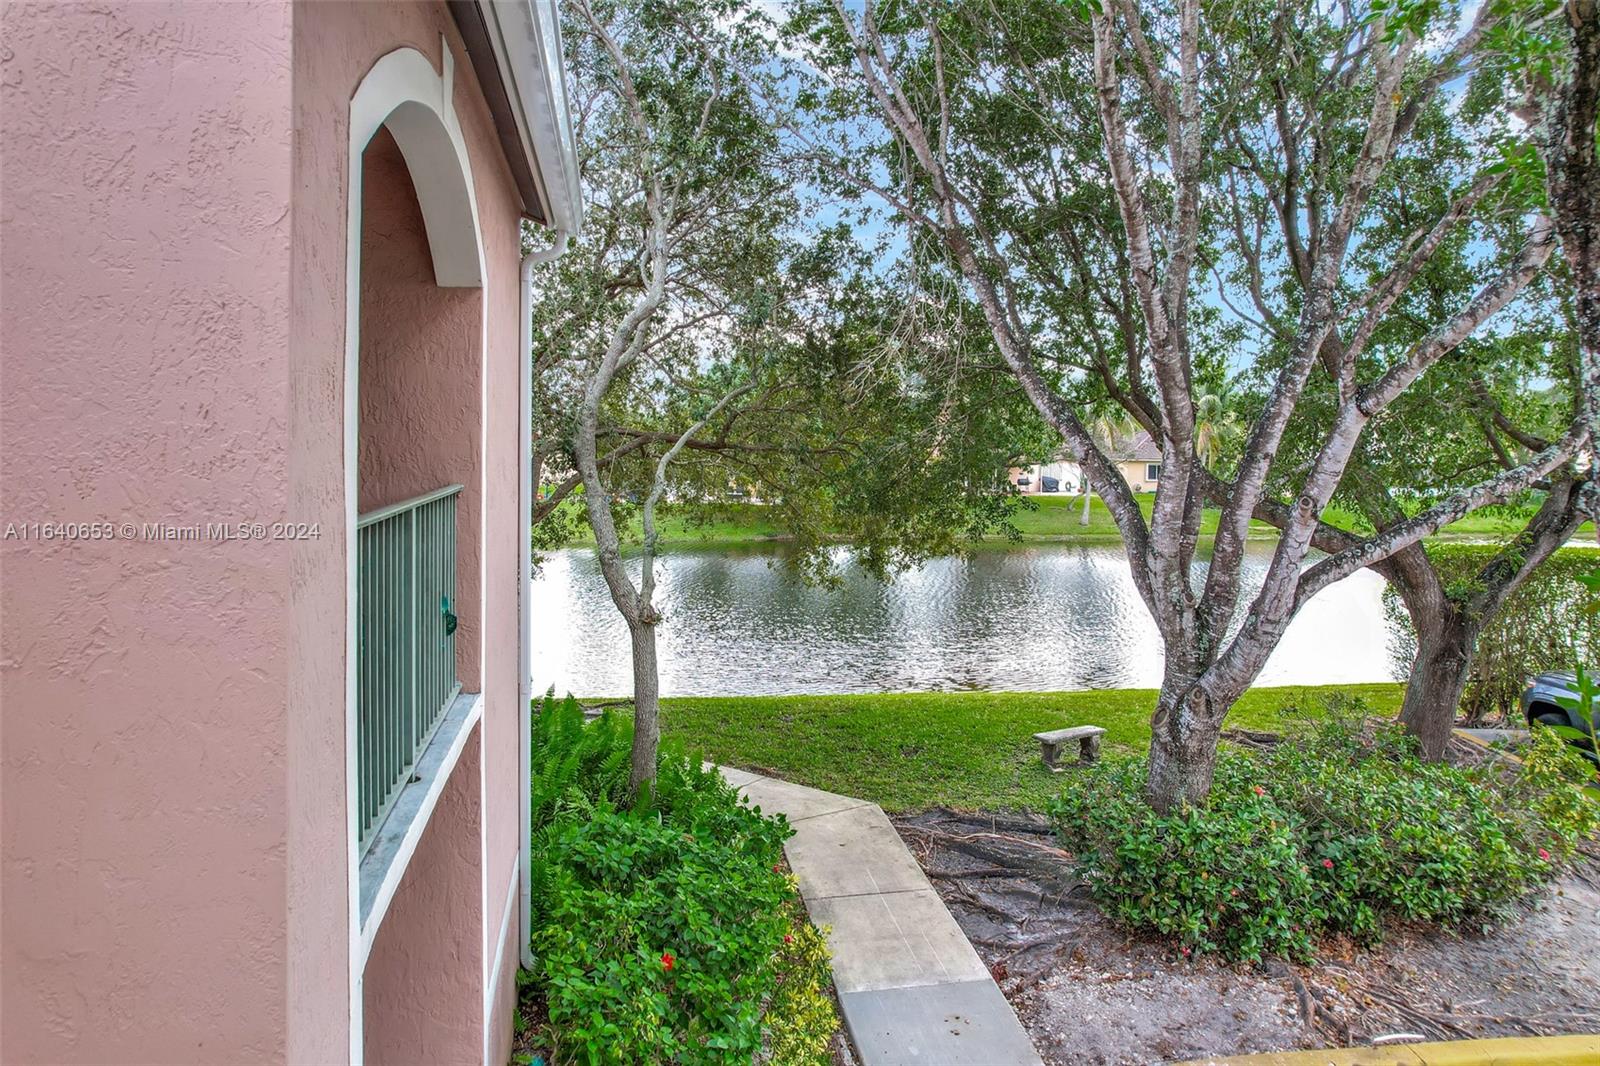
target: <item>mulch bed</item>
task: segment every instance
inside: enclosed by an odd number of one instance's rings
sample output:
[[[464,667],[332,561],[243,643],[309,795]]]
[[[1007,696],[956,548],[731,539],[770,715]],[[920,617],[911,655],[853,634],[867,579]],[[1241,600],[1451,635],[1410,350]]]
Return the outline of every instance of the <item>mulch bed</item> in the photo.
[[[1323,944],[1318,963],[1306,967],[1273,960],[1261,966],[1232,966],[1210,958],[1184,959],[1172,945],[1119,927],[1099,913],[1041,817],[934,810],[894,819],[897,827],[1015,1008],[1047,1062],[1065,1064],[1170,1062],[1213,1055],[1382,1043],[1600,1031],[1600,855],[1586,857],[1513,920],[1497,928],[1456,931],[1394,930],[1378,951],[1361,951],[1346,941]]]

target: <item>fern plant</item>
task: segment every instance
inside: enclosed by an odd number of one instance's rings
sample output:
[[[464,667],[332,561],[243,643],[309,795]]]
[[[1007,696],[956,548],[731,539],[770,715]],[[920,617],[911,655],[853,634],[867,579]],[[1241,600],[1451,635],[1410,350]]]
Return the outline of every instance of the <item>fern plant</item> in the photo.
[[[625,793],[631,727],[608,710],[594,723],[587,725],[581,707],[571,695],[560,701],[548,692],[534,713],[531,732],[530,827],[536,835],[549,824],[563,799],[577,794],[592,801],[604,799],[616,801]]]

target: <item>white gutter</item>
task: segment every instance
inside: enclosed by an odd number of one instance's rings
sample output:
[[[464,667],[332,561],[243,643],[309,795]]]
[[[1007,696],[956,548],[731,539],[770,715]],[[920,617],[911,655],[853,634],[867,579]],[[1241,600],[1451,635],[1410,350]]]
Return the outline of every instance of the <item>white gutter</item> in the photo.
[[[581,230],[583,210],[575,140],[570,120],[563,52],[555,0],[479,0],[495,57],[544,207],[550,228],[574,234]]]
[[[531,435],[533,368],[531,316],[534,266],[557,259],[566,252],[570,237],[568,230],[560,229],[550,247],[528,252],[520,262],[520,340],[522,357],[519,408],[520,457],[518,503],[523,527],[517,581],[519,616],[519,741],[520,893],[521,909],[520,957],[523,967],[533,966],[531,947],[531,729],[532,669],[531,602],[529,592],[532,558],[529,524],[534,496]]]

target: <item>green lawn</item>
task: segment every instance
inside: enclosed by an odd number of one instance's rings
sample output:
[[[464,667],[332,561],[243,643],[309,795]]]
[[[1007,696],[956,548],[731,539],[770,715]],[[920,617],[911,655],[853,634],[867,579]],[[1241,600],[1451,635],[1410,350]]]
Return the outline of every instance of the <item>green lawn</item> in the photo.
[[[1521,531],[1537,509],[1530,507],[1525,509],[1519,508],[1511,513],[1472,513],[1446,527],[1442,532],[1445,537],[1496,539],[1510,537]],[[1593,523],[1585,522],[1575,533],[1570,543],[1593,544],[1595,539]]]
[[[1036,506],[1030,508],[1025,505],[1015,510],[1013,522],[1026,540],[1120,539],[1120,533],[1108,509],[1098,496],[1092,496],[1090,502],[1090,519],[1087,525],[1081,524],[1082,497],[1035,496],[1024,498]],[[1220,513],[1219,509],[1207,508],[1202,513],[1200,533],[1202,537],[1214,536]],[[1276,537],[1276,531],[1265,523],[1251,521],[1251,537]],[[1137,498],[1147,521],[1153,510],[1154,494],[1139,494]]]
[[[660,544],[672,546],[702,546],[744,544],[783,539],[783,532],[769,520],[767,508],[762,504],[738,503],[723,505],[711,521],[701,522],[668,512],[657,521]],[[1091,497],[1089,524],[1081,525],[1082,497],[1031,497],[1014,512],[1014,523],[1025,541],[1117,541],[1121,536],[1106,506],[1098,497]],[[1202,519],[1202,536],[1211,536],[1215,531],[1219,511],[1207,508]],[[592,534],[585,525],[570,546],[593,546]],[[1274,537],[1276,532],[1263,523],[1252,523],[1253,536]],[[1138,499],[1147,519],[1153,507],[1154,494],[1143,494]],[[624,533],[635,542],[641,535],[635,518]],[[999,545],[1008,542],[999,535],[989,538]]]
[[[1152,689],[1047,693],[1000,693],[986,692],[757,697],[678,698],[662,700],[662,733],[720,763],[773,774],[802,784],[869,799],[894,812],[939,805],[971,809],[1037,809],[1056,787],[1055,777],[1042,766],[1033,732],[1090,723],[1105,727],[1107,750],[1144,748],[1149,738],[1148,718],[1156,695]],[[1336,690],[1362,696],[1376,714],[1395,714],[1404,690],[1400,683],[1345,686],[1260,688],[1249,691],[1228,716],[1229,726],[1275,730],[1282,706]]]
[[[1071,542],[1114,543],[1121,537],[1108,509],[1098,497],[1091,497],[1089,524],[1081,525],[1082,497],[1036,496],[1015,511],[1013,521],[1025,542]],[[669,512],[659,522],[660,544],[679,547],[748,545],[783,539],[783,531],[769,520],[767,508],[762,504],[741,503],[725,505],[710,522],[697,522]],[[1507,537],[1520,530],[1532,511],[1525,513],[1472,514],[1446,528],[1442,537],[1485,538]],[[1219,512],[1209,508],[1202,513],[1201,537],[1214,536]],[[1354,528],[1354,517],[1331,507],[1326,520],[1343,528]],[[1275,539],[1276,531],[1265,523],[1252,522],[1251,538]],[[569,546],[593,546],[593,538],[585,524]],[[1141,494],[1138,499],[1147,518],[1153,506],[1154,494]],[[1585,525],[1576,538],[1580,540],[1593,539],[1593,525]],[[636,542],[640,536],[636,519],[624,534]],[[989,538],[999,546],[1009,542],[999,536]]]

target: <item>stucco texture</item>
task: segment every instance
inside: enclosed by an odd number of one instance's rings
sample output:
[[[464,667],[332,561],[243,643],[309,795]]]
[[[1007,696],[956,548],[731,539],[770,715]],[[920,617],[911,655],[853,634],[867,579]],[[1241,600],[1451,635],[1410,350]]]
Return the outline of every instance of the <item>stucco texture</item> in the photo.
[[[517,514],[518,208],[513,182],[457,32],[443,4],[5,4],[0,15],[0,526],[8,522],[305,523],[318,532],[303,540],[0,539],[0,1062],[344,1062],[351,1052],[352,964],[346,764],[346,572],[345,300],[350,98],[378,58],[414,46],[441,71],[446,46],[455,58],[454,102],[471,160],[486,277],[469,295],[483,316],[473,397],[456,394],[441,413],[460,441],[476,523],[467,576],[476,657],[463,679],[484,692],[484,712],[417,856],[398,895],[353,999],[367,1008],[368,1061],[479,1061],[491,965],[522,935],[515,924],[500,944],[517,851],[517,595],[523,518]],[[401,1048],[390,1020],[415,1010],[430,973],[459,975],[460,1025],[427,1027]],[[511,999],[503,986],[494,994],[488,1057],[505,1061]]]
[[[1,522],[197,523],[288,518],[288,379],[290,139],[290,11],[280,5],[6,4],[0,14],[0,486]],[[268,1061],[285,1057],[286,684],[290,554],[284,541],[166,542],[118,535],[108,539],[0,540],[0,896],[0,1060],[7,1062]]]
[[[452,899],[448,912],[432,912],[429,922],[450,932],[429,943],[478,944],[477,1014],[481,1017],[492,963],[506,952],[498,943],[517,855],[518,784],[517,582],[521,580],[519,549],[526,525],[517,508],[519,351],[519,227],[515,187],[456,29],[442,4],[381,5],[318,3],[295,8],[294,47],[296,114],[296,269],[296,335],[304,340],[300,350],[327,360],[307,372],[319,384],[314,396],[338,419],[340,358],[344,343],[345,180],[348,110],[312,106],[313,100],[349,99],[375,61],[395,48],[413,46],[443,71],[445,46],[454,57],[454,105],[471,163],[485,273],[482,291],[464,298],[459,291],[437,297],[444,302],[478,299],[485,319],[477,414],[478,467],[467,487],[481,502],[482,544],[478,561],[480,678],[485,710],[477,732],[478,758],[462,757],[435,818],[461,825],[463,812],[450,810],[461,774],[482,775],[482,846],[486,868],[479,871],[475,903],[464,898],[460,877],[414,860],[397,896]],[[423,964],[421,948],[391,949],[388,941],[404,932],[407,919],[395,910],[380,933],[363,980],[369,1062],[387,1061],[397,1046],[376,1032],[415,1006],[402,993],[416,977],[407,971]],[[465,1049],[468,1034],[458,1028],[428,1027],[407,1050],[411,1061],[453,1062],[483,1057],[482,1043]],[[511,999],[502,987],[494,997],[489,1037],[490,1061],[503,1062],[509,1049]],[[440,424],[473,433],[469,400],[436,408]],[[507,938],[514,959],[518,921],[513,913]],[[342,648],[342,640],[324,627],[330,647]],[[436,470],[429,477],[449,479],[450,471]]]
[[[482,289],[437,286],[422,212],[401,150],[387,129],[380,129],[363,152],[358,458],[358,510],[365,512],[452,484],[464,484],[457,505],[457,670],[465,691],[480,691],[482,495],[481,491]]]
[[[455,916],[482,916],[477,903],[481,880],[480,832],[482,811],[477,786],[481,751],[479,723],[468,742],[411,860],[416,875],[403,879],[371,949],[364,979],[366,1062],[447,1066],[479,1062],[482,1058],[483,1008],[483,943],[478,936],[464,934]]]

